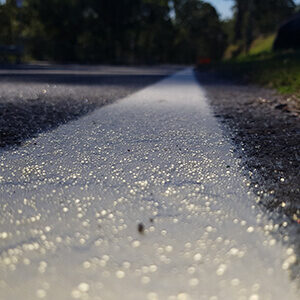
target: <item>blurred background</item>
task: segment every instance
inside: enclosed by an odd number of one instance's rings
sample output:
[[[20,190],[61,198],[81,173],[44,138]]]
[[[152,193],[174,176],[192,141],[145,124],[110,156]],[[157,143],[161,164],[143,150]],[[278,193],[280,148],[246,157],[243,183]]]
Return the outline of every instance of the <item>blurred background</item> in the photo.
[[[285,0],[113,0],[0,0],[0,62],[40,61],[121,64],[160,64],[165,63],[188,64],[208,64],[212,61],[235,58],[245,55],[271,51],[274,47],[280,50],[285,49],[296,49],[300,46],[299,1]],[[274,41],[282,24],[291,18],[298,20],[293,26],[291,39],[298,40],[298,44],[287,40],[288,33],[284,33],[284,37],[274,46]]]

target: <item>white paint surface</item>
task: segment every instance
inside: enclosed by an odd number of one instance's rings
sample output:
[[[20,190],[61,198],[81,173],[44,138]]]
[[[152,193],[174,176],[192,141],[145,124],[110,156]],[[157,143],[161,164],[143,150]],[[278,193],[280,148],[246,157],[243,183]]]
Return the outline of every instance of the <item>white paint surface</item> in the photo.
[[[43,134],[14,151],[1,153],[1,164],[0,295],[2,300],[37,299],[228,299],[262,300],[273,299],[297,299],[285,269],[296,259],[292,249],[285,249],[273,239],[268,230],[272,227],[261,214],[255,203],[255,196],[247,190],[246,183],[231,144],[223,135],[206,102],[204,92],[195,80],[191,69],[179,73],[113,104],[96,111],[92,114]],[[146,229],[144,235],[137,232],[137,225],[141,221]]]

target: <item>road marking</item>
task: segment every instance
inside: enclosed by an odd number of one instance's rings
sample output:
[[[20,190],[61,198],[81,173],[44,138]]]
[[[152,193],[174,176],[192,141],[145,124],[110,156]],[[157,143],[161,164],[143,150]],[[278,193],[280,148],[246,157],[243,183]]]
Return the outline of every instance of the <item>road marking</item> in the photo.
[[[247,181],[242,172],[239,159],[234,156],[232,144],[224,136],[205,99],[205,92],[197,83],[190,68],[163,80],[111,105],[105,107],[83,118],[42,134],[32,142],[14,151],[2,153],[1,228],[6,238],[1,240],[0,275],[1,296],[11,299],[32,299],[34,294],[57,299],[81,298],[86,299],[163,299],[296,299],[286,269],[295,262],[295,256],[292,249],[286,249],[278,243],[270,233],[276,226],[269,223],[256,206],[255,197],[247,188]],[[143,234],[139,229],[139,224],[143,224]]]

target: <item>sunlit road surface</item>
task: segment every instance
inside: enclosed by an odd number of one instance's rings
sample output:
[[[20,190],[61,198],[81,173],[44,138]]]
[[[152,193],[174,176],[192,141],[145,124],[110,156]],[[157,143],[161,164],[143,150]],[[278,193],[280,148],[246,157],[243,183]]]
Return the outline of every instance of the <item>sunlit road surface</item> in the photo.
[[[224,137],[206,102],[204,92],[195,80],[191,69],[176,74],[113,104],[100,109],[87,116],[40,135],[15,150],[1,153],[0,300],[39,299],[222,299],[260,300],[273,299],[298,299],[288,275],[288,267],[296,261],[292,248],[285,248],[268,232],[274,229],[257,207],[255,196],[247,189],[247,183],[229,140]]]

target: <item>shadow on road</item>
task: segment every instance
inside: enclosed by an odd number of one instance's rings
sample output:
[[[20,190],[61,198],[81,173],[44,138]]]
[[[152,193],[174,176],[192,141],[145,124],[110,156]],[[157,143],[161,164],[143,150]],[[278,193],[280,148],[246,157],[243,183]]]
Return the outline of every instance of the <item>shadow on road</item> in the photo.
[[[98,66],[27,66],[0,66],[0,147],[20,145],[24,140],[34,137],[40,132],[51,129],[84,115],[102,106],[124,97],[148,85],[152,84],[175,71],[175,67],[124,67]]]
[[[49,84],[82,85],[104,85],[111,86],[118,85],[127,86],[125,85],[133,86],[143,86],[148,83],[152,83],[160,79],[162,75],[150,75],[128,74],[117,75],[113,74],[90,74],[56,73],[47,74],[43,73],[19,73],[9,72],[7,73],[0,73],[0,81],[15,83],[45,83]]]
[[[79,117],[91,111],[97,107],[96,104],[90,103],[81,103],[75,100],[70,106],[69,99],[62,99],[59,101],[51,102],[51,99],[40,99],[34,102],[30,101],[22,101],[16,102],[0,103],[0,147],[3,147],[15,145],[20,145],[25,140],[34,136],[43,131],[55,128],[59,125]]]

